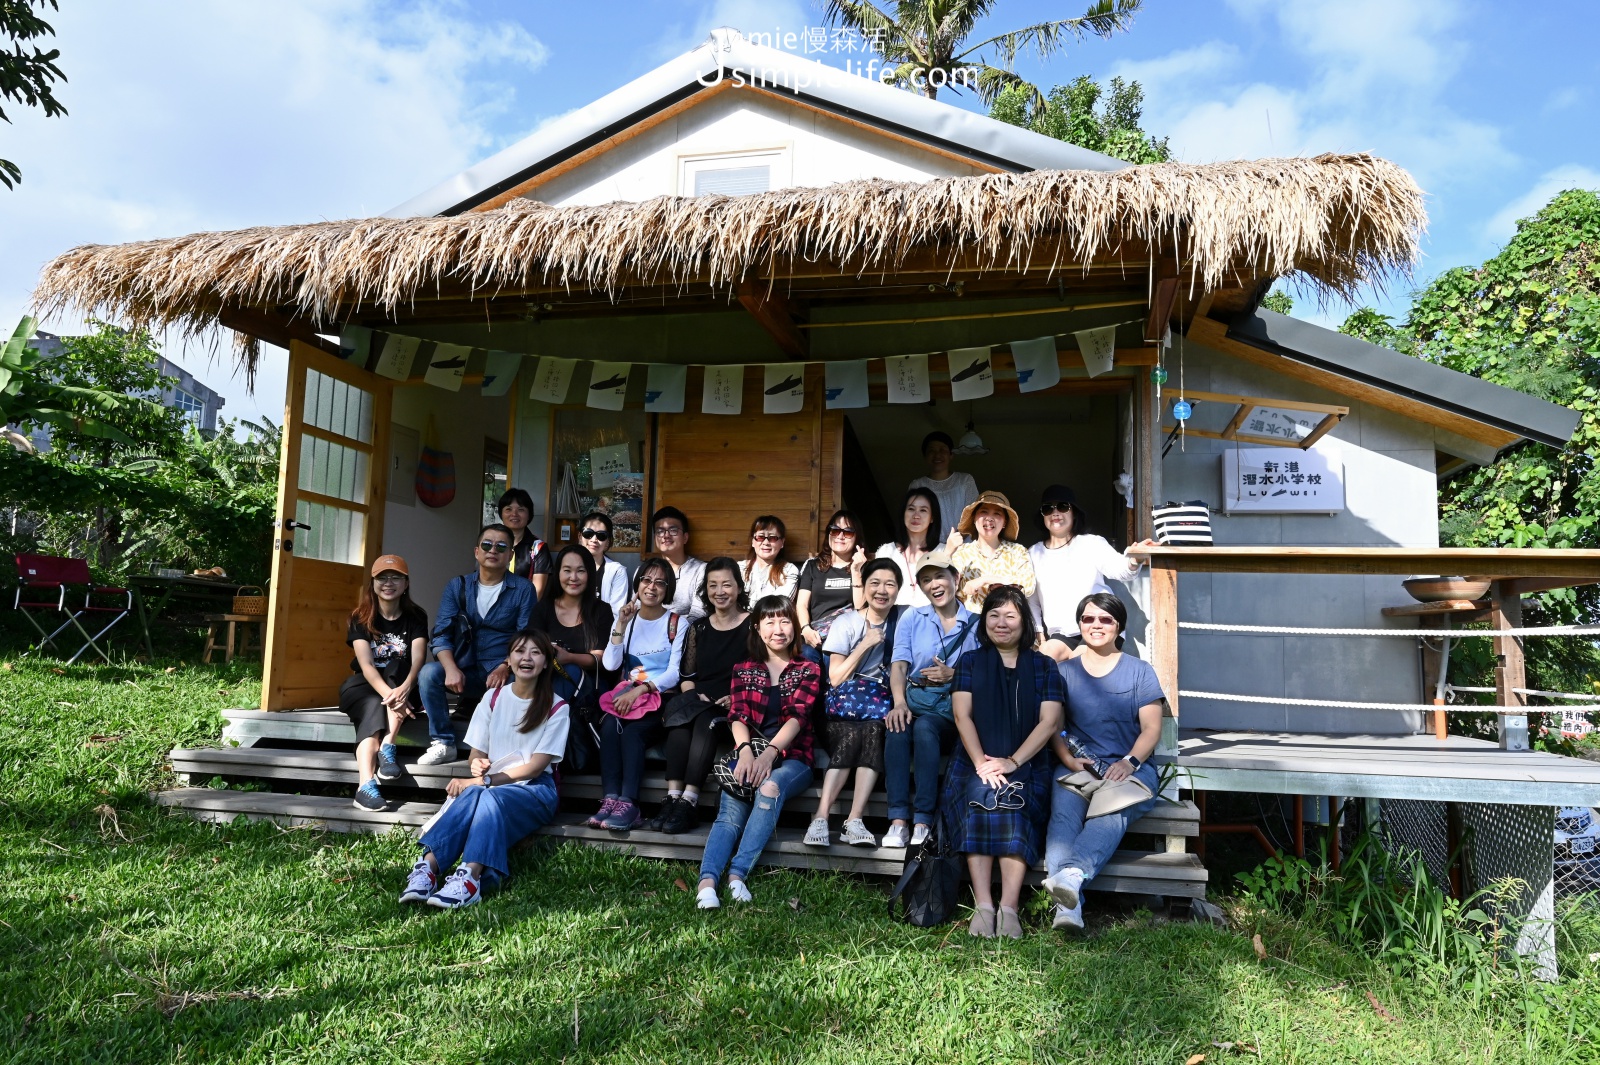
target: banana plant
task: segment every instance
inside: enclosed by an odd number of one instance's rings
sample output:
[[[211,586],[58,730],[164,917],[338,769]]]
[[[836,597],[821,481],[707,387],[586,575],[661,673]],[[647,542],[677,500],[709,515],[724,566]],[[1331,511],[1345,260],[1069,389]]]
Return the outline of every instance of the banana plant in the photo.
[[[60,426],[83,434],[111,440],[124,445],[132,445],[133,441],[101,416],[147,400],[106,390],[57,384],[47,375],[44,356],[28,344],[35,332],[35,319],[24,316],[0,351],[0,423],[6,440],[19,450],[31,452],[35,449],[23,430],[40,425]]]

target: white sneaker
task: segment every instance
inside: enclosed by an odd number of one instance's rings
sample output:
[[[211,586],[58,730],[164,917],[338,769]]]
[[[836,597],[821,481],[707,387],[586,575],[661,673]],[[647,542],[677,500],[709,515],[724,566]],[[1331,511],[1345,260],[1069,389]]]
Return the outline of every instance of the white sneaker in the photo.
[[[910,842],[910,846],[920,846],[924,844],[930,836],[931,832],[930,826],[925,823],[917,823],[914,827]]]
[[[1047,890],[1058,905],[1070,910],[1079,908],[1083,876],[1082,872],[1074,868],[1065,868],[1043,881],[1042,886]]]
[[[450,763],[457,759],[457,747],[434,739],[430,744],[427,750],[418,760],[417,764],[427,766]]]
[[[419,859],[409,874],[405,888],[398,899],[401,904],[424,904],[434,892],[437,886],[437,877],[429,863],[424,859]]]
[[[753,901],[753,897],[744,881],[740,879],[729,879],[727,887],[729,895],[735,902],[744,903],[749,903]]]
[[[448,909],[461,908],[475,904],[481,900],[481,887],[478,879],[473,876],[465,865],[461,865],[448,877],[443,887],[427,899],[427,904],[439,908]]]
[[[877,847],[877,837],[869,831],[861,819],[850,819],[844,823],[840,836],[840,842],[852,845]]]
[[[1052,925],[1052,929],[1072,931],[1076,932],[1085,929],[1081,905],[1071,908],[1058,905]]]
[[[720,908],[721,904],[715,886],[700,888],[697,893],[696,900],[698,909],[707,910]]]
[[[830,843],[828,821],[824,818],[818,818],[811,822],[803,840],[804,844],[812,846],[827,847]]]
[[[908,834],[906,826],[902,824],[896,824],[891,826],[883,839],[882,844],[883,848],[904,849],[908,844]]]

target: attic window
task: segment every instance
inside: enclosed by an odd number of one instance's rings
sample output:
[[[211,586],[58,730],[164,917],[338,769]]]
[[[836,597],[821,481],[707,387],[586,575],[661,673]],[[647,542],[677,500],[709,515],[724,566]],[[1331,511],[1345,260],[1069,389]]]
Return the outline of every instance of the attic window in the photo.
[[[693,174],[693,195],[698,196],[713,194],[739,196],[768,191],[771,186],[771,166],[764,165],[709,169],[697,169]]]

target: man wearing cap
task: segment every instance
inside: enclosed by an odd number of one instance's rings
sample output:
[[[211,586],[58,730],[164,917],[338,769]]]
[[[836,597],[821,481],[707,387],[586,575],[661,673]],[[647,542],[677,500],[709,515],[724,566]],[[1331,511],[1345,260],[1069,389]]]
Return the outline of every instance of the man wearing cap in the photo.
[[[951,528],[940,530],[929,530],[932,540],[947,535],[955,526],[957,519],[979,495],[975,479],[968,473],[951,471],[950,466],[955,445],[951,437],[941,430],[928,433],[922,442],[922,453],[930,474],[910,481],[908,489],[922,487],[933,491],[938,499],[940,513]]]
[[[459,693],[463,713],[474,709],[487,688],[501,688],[509,677],[508,653],[513,636],[528,626],[537,594],[527,578],[508,572],[514,537],[509,527],[494,522],[481,528],[475,552],[477,571],[453,578],[445,588],[430,644],[437,660],[423,667],[417,686],[427,715],[431,742],[418,764],[429,765],[451,762],[457,757],[454,728],[450,720],[446,691]]]
[[[1107,580],[1128,581],[1136,575],[1144,562],[1118,551],[1103,537],[1090,533],[1088,522],[1069,485],[1052,484],[1043,491],[1037,516],[1046,538],[1028,550],[1036,578],[1036,589],[1029,602],[1039,629],[1056,647],[1045,647],[1046,652],[1070,646],[1076,649],[1078,629],[1077,609],[1084,598],[1097,592],[1111,592]]]
[[[952,750],[957,738],[950,693],[955,661],[978,645],[978,618],[961,603],[956,593],[957,572],[947,552],[939,548],[920,559],[914,579],[928,599],[928,605],[905,610],[897,626],[891,657],[890,687],[894,706],[885,719],[885,783],[891,827],[882,844],[886,847],[907,846],[907,822],[915,816],[910,845],[919,845],[926,840],[937,807],[940,758]]]

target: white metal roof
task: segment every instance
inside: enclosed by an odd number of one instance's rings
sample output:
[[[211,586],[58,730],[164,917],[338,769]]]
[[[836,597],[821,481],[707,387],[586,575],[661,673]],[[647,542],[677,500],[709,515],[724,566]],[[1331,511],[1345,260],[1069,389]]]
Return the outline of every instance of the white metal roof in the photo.
[[[653,113],[717,84],[719,78],[761,82],[769,89],[792,92],[806,103],[1005,170],[1059,169],[1108,171],[1128,167],[1126,162],[887,85],[878,80],[750,41],[734,29],[715,29],[703,44],[587,105],[554,120],[536,132],[387,212],[391,218],[458,213],[486,200],[649,117]],[[875,56],[863,55],[853,63],[866,64]]]

